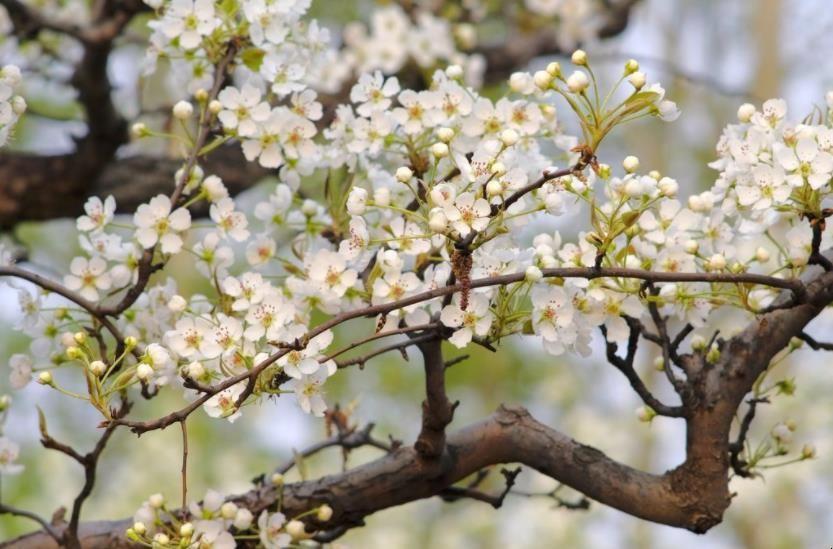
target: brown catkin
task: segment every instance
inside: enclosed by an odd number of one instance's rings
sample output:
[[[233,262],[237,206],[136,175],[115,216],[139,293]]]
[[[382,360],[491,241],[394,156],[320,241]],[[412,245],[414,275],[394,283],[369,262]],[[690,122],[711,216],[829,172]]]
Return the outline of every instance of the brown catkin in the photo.
[[[466,251],[455,250],[452,256],[452,271],[457,281],[461,287],[461,293],[460,306],[461,310],[466,311],[468,306],[471,286],[471,279],[470,275],[472,267],[472,256]]]

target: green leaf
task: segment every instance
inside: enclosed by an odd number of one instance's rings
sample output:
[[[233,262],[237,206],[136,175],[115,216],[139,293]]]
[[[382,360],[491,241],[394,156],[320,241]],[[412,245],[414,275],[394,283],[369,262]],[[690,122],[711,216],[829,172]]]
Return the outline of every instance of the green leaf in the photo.
[[[261,65],[265,56],[265,51],[259,48],[251,47],[241,51],[240,57],[245,66],[254,71],[259,71]]]
[[[38,420],[39,430],[43,439],[49,438],[46,419],[42,409],[38,406],[36,406],[37,411],[38,415]]]

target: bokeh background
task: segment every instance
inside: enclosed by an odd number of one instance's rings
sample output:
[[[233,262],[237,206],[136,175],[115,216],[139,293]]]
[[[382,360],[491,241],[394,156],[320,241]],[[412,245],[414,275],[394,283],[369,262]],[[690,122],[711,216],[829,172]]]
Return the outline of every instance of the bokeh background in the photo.
[[[600,153],[601,160],[616,165],[625,154],[639,155],[643,167],[676,177],[685,190],[708,189],[716,174],[706,166],[723,125],[732,121],[738,104],[784,96],[796,121],[824,103],[824,92],[833,86],[833,11],[826,0],[644,0],[635,8],[630,25],[621,36],[586,47],[598,75],[613,81],[627,57],[637,58],[651,81],[660,80],[684,113],[674,125],[647,120],[618,131]],[[752,442],[762,440],[775,423],[790,418],[798,423],[793,450],[808,442],[818,446],[818,458],[767,472],[765,479],[731,481],[736,495],[723,523],[704,536],[647,523],[594,503],[587,512],[556,508],[552,499],[510,495],[501,511],[475,501],[444,503],[437,498],[378,513],[340,541],[354,548],[540,548],[544,547],[609,548],[811,548],[833,546],[833,376],[829,357],[801,350],[779,365],[776,378],[796,377],[798,391],[760,408],[752,430]],[[683,456],[684,432],[680,421],[658,418],[650,425],[638,422],[633,412],[640,403],[620,374],[601,360],[546,357],[535,340],[508,341],[497,355],[480,350],[449,371],[449,394],[462,402],[453,425],[463,425],[489,414],[501,402],[526,405],[538,418],[634,466],[657,472],[677,465]],[[196,413],[190,421],[189,493],[198,498],[210,487],[228,493],[245,491],[254,476],[290,459],[293,452],[325,437],[323,423],[303,415],[288,398],[250,407],[234,425]],[[58,453],[42,451],[38,443],[36,404],[44,410],[54,437],[86,449],[96,440],[96,414],[81,403],[55,397],[42,387],[32,384],[16,393],[6,432],[21,444],[24,474],[2,478],[2,499],[49,516],[58,505],[70,505],[83,480],[77,465]],[[117,432],[104,455],[96,488],[85,508],[85,519],[114,519],[129,516],[150,493],[161,492],[174,501],[179,497],[180,433],[174,428],[137,438],[123,430]],[[345,370],[328,383],[328,399],[352,410],[356,423],[374,422],[376,436],[412,441],[417,433],[423,374],[417,354],[410,362],[390,353],[360,369]],[[77,248],[72,219],[18,226],[14,236],[29,248],[31,261],[48,271],[66,266]],[[69,123],[53,124],[30,116],[19,134],[15,147],[56,153],[69,147]],[[25,351],[29,343],[13,328],[17,318],[15,295],[0,288],[0,369],[12,353]],[[334,26],[367,13],[369,3],[313,0],[314,11]],[[72,107],[60,91],[45,87],[27,90],[28,97],[71,120]],[[118,55],[112,71],[128,91],[140,49],[127,48]],[[342,464],[338,449],[305,462],[308,477],[338,470]],[[519,490],[545,494],[557,484],[527,469],[519,476]],[[180,395],[172,391],[152,403],[141,402],[135,413],[149,416],[181,403]],[[662,376],[651,369],[652,355],[640,354],[640,372],[660,395],[669,396]],[[1,516],[0,541],[31,529],[31,522]],[[182,288],[200,290],[187,265],[181,262],[171,271]],[[575,235],[581,211],[553,223],[567,239]],[[822,338],[833,333],[829,315],[822,315],[808,331]],[[363,449],[350,455],[351,466],[373,458],[376,451]],[[240,198],[251,205],[266,189],[260,186]],[[496,470],[484,486],[499,491],[502,479]],[[6,374],[0,376],[0,393],[10,393]],[[566,488],[558,494],[573,502],[580,497]],[[552,60],[537,59],[533,68]],[[726,330],[736,320],[725,318]],[[342,343],[351,334],[339,333]]]

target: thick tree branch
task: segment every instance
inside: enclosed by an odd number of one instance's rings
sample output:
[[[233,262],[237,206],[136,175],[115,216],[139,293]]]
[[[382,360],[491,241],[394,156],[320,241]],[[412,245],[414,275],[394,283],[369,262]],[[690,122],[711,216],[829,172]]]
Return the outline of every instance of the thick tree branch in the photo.
[[[452,422],[455,409],[459,402],[451,403],[447,396],[445,386],[445,365],[442,353],[442,340],[437,336],[418,345],[424,360],[426,397],[422,404],[422,427],[414,447],[421,456],[427,459],[435,459],[441,456],[445,448],[445,427]]]

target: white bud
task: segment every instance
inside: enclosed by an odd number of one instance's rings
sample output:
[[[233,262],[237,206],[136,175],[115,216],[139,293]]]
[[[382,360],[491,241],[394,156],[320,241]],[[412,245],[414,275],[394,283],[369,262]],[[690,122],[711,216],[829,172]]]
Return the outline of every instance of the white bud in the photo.
[[[543,268],[554,268],[558,266],[558,263],[556,259],[553,255],[544,255],[539,258],[539,262]]]
[[[644,73],[640,71],[637,71],[629,75],[628,80],[631,85],[637,90],[641,89],[645,86],[646,82],[646,77]]]
[[[347,211],[352,215],[360,216],[364,214],[366,210],[368,194],[367,190],[361,187],[354,186],[350,191],[346,205]]]
[[[447,76],[452,79],[457,79],[462,78],[464,73],[463,68],[459,65],[453,64],[448,66],[445,70]]]
[[[582,71],[574,71],[567,79],[566,83],[569,90],[574,93],[581,93],[588,87],[589,83],[588,75]]]
[[[284,475],[280,473],[273,473],[270,478],[272,484],[277,486],[283,484],[284,480]]]
[[[501,132],[500,137],[501,141],[504,145],[508,147],[513,145],[517,143],[519,139],[519,135],[515,130],[511,129],[506,129]]]
[[[587,53],[583,50],[580,49],[573,52],[571,59],[572,63],[579,65],[587,65]]]
[[[434,143],[431,147],[431,152],[437,159],[442,158],[448,156],[449,152],[448,144],[440,142]]]
[[[717,271],[722,270],[726,267],[726,259],[722,254],[716,253],[711,256],[708,260],[708,264],[707,266],[709,270],[713,270]]]
[[[625,63],[624,70],[625,74],[628,75],[632,74],[639,70],[639,62],[634,59],[630,59]]]
[[[165,502],[164,496],[160,493],[156,493],[151,495],[148,499],[148,503],[152,508],[157,509],[161,509]]]
[[[166,534],[162,533],[158,533],[153,536],[153,541],[155,545],[164,547],[170,543],[170,538]]]
[[[514,72],[509,79],[509,85],[511,90],[516,93],[530,93],[531,91],[532,79],[528,73],[522,72]]]
[[[315,201],[310,199],[307,199],[302,202],[301,211],[305,216],[310,217],[314,215],[318,212],[318,205]]]
[[[61,342],[63,346],[67,348],[75,346],[75,341],[73,332],[63,332],[61,335]]]
[[[181,525],[179,529],[179,533],[181,537],[188,538],[193,535],[194,531],[194,527],[192,523],[186,522]]]
[[[225,519],[233,519],[236,515],[238,510],[238,506],[232,502],[226,502],[221,505],[220,512],[221,516]]]
[[[53,378],[51,372],[47,371],[41,371],[38,376],[38,383],[45,385],[53,385]]]
[[[676,196],[678,192],[679,188],[679,184],[675,179],[668,177],[664,177],[659,180],[658,184],[658,188],[661,194],[665,197],[672,198]]]
[[[218,114],[223,108],[222,103],[219,101],[215,99],[215,100],[210,101],[208,105],[208,111],[213,114]]]
[[[630,156],[625,157],[622,164],[625,171],[629,173],[633,173],[639,169],[639,159],[635,156],[630,155]]]
[[[146,363],[140,363],[136,370],[136,377],[142,381],[148,381],[152,376],[154,372],[152,367]]]
[[[409,168],[405,166],[401,166],[396,170],[395,175],[397,180],[404,183],[409,181],[413,176],[413,171]]]
[[[549,88],[552,82],[552,76],[549,72],[545,71],[536,71],[533,76],[533,80],[535,85],[541,90],[545,90]]]
[[[142,522],[135,522],[132,528],[137,534],[142,535],[146,532],[146,527],[144,523]]]
[[[25,100],[22,96],[14,96],[11,100],[11,105],[12,109],[15,114],[20,115],[24,113],[27,108],[27,104]]]
[[[624,191],[627,196],[634,198],[641,196],[643,193],[643,186],[641,182],[636,178],[629,178],[624,187]]]
[[[684,248],[687,253],[692,255],[697,253],[699,249],[699,244],[697,240],[689,239],[684,244]]]
[[[244,508],[239,508],[234,518],[233,524],[236,529],[240,530],[244,530],[248,529],[251,525],[253,520],[253,514],[248,509]]]
[[[324,504],[317,510],[317,519],[322,522],[326,522],[330,520],[333,514],[333,510],[328,504]]]
[[[493,162],[490,168],[490,172],[495,175],[499,177],[505,174],[507,170],[506,165],[499,161],[495,161],[497,162]]]
[[[18,86],[22,80],[22,74],[20,69],[18,66],[9,64],[0,68],[0,80],[4,80],[6,84],[14,88]]]
[[[525,280],[532,282],[537,282],[543,278],[543,274],[540,268],[534,265],[530,265],[532,266],[527,267],[525,271]]]
[[[183,120],[190,118],[193,114],[193,106],[190,102],[186,101],[178,101],[173,107],[172,111],[174,117],[178,119]]]
[[[801,450],[801,459],[812,459],[816,456],[817,452],[816,447],[811,444],[804,444]]]
[[[194,361],[185,366],[185,372],[187,376],[191,379],[197,380],[202,378],[205,374],[205,369],[201,362]]]
[[[149,131],[145,123],[141,122],[136,122],[131,127],[131,132],[133,136],[137,138],[141,138],[145,137],[149,135]]]
[[[306,536],[305,526],[304,523],[298,520],[290,520],[286,525],[285,529],[288,534],[294,539],[299,539]]]
[[[755,259],[760,262],[767,262],[770,258],[770,254],[767,249],[762,247],[757,247],[755,254]]]
[[[477,44],[477,34],[475,26],[469,23],[462,23],[457,25],[454,30],[454,34],[463,49],[473,49]],[[458,64],[453,66],[459,66]],[[448,76],[451,77],[450,73]]]
[[[556,78],[561,75],[561,68],[559,62],[552,62],[547,65],[546,70],[552,77]]]
[[[373,200],[375,204],[381,207],[385,207],[390,205],[391,198],[390,194],[390,190],[386,187],[381,187],[374,190]]]
[[[183,296],[176,294],[170,298],[167,304],[168,309],[175,313],[181,312],[185,310],[187,306],[187,302]]]
[[[107,368],[106,364],[100,360],[96,360],[89,363],[89,369],[93,375],[98,376],[103,375]]]
[[[487,183],[486,188],[486,192],[487,196],[491,197],[500,195],[504,191],[503,186],[499,181],[492,180]]]
[[[455,133],[453,129],[448,127],[440,127],[437,131],[437,135],[440,140],[444,143],[450,142],[454,137]],[[440,156],[439,154],[435,156]]]
[[[738,108],[737,115],[738,120],[743,123],[748,123],[751,119],[754,114],[755,114],[756,110],[755,106],[749,103],[744,103]]]
[[[438,233],[445,231],[448,225],[448,220],[445,214],[442,209],[436,208],[431,214],[429,220],[429,227],[433,232]]]
[[[779,423],[772,429],[771,434],[773,438],[782,443],[788,443],[792,438],[792,431],[789,426],[783,423]]]

